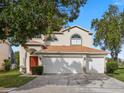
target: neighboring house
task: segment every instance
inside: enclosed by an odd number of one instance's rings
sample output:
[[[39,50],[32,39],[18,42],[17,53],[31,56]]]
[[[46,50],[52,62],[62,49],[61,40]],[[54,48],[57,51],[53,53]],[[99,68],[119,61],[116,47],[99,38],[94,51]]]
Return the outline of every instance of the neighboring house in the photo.
[[[82,28],[77,26],[73,26],[65,29],[58,32],[54,32],[51,36],[52,37],[47,37],[43,35],[36,36],[38,37],[28,41],[25,45],[25,48],[21,46],[20,47],[20,71],[23,72],[31,74],[31,67],[42,65],[44,66],[44,74],[56,74],[75,73],[104,73],[105,69],[105,58],[108,53],[108,52],[105,51],[92,48],[93,44],[92,33],[91,33],[85,29]]]
[[[6,59],[10,59],[13,64],[14,62],[14,54],[9,42],[7,41],[2,42],[4,41],[0,41],[0,70],[4,70],[4,66],[3,66],[5,58]]]

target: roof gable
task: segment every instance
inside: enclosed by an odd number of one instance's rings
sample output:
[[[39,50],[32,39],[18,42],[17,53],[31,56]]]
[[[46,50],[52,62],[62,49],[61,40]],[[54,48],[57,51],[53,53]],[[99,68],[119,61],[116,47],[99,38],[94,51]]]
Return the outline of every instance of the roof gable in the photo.
[[[87,32],[91,35],[94,33],[92,33],[88,30],[85,29],[78,26],[71,26],[73,27],[69,27],[62,30],[59,32],[64,32],[70,30],[74,28],[77,28],[83,31]]]

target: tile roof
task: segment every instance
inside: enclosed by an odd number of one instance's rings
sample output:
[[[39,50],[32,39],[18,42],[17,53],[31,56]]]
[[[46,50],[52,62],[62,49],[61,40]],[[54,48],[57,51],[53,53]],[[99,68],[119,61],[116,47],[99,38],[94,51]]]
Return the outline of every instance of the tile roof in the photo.
[[[39,51],[38,53],[81,53],[94,54],[108,54],[108,52],[101,50],[96,49],[87,47],[85,46],[47,46],[47,47]]]

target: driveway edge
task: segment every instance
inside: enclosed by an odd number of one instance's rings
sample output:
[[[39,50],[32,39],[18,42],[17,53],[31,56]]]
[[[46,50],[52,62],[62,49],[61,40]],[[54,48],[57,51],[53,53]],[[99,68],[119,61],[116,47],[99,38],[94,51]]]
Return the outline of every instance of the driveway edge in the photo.
[[[1,90],[0,88],[0,93],[8,93],[15,90],[16,89],[18,88],[2,88]]]

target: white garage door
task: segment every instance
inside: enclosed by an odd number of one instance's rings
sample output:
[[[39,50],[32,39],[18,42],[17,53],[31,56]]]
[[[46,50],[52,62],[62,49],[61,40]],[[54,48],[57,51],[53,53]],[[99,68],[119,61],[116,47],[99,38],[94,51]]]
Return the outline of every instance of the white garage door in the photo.
[[[104,73],[105,63],[105,62],[104,58],[90,58],[90,60],[87,64],[88,70],[88,72],[93,73]],[[89,64],[89,68],[88,66]]]
[[[59,57],[43,57],[43,61],[42,59],[43,63],[42,61],[44,68],[44,73],[51,73],[54,74],[52,73],[58,74],[73,73],[83,73],[83,58],[79,57],[80,58],[68,57],[61,57],[57,56]]]

